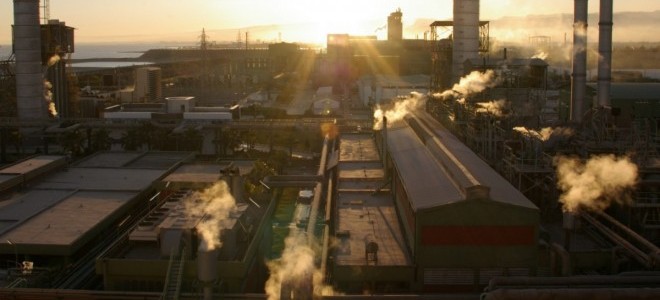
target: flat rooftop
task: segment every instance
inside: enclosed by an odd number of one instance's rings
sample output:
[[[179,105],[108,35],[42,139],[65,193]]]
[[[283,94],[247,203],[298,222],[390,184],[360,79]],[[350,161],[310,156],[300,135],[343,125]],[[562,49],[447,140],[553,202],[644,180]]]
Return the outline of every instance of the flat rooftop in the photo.
[[[12,253],[42,255],[71,255],[97,235],[105,228],[122,217],[143,192],[164,176],[175,166],[190,157],[192,153],[184,152],[146,153],[125,153],[105,152],[92,156],[65,170],[52,171],[23,191],[13,194],[6,200],[0,202],[0,253]]]
[[[350,180],[384,180],[385,174],[382,164],[378,161],[365,161],[361,162],[347,162],[339,164],[338,168],[339,172],[339,181]]]
[[[34,157],[0,169],[0,174],[25,174],[43,167],[55,162],[64,158],[63,156],[57,156],[39,155],[41,156]]]
[[[337,243],[335,250],[335,264],[342,266],[359,266],[374,265],[374,262],[367,262],[365,257],[366,241],[372,241],[378,243],[377,261],[376,266],[407,266],[412,264],[411,260],[407,252],[401,228],[400,228],[395,207],[389,193],[380,193],[376,194],[351,192],[352,193],[338,193],[337,198],[337,205],[336,235]]]
[[[371,134],[345,134],[341,137],[339,149],[339,162],[358,161],[376,161],[380,160],[379,152],[373,139]]]

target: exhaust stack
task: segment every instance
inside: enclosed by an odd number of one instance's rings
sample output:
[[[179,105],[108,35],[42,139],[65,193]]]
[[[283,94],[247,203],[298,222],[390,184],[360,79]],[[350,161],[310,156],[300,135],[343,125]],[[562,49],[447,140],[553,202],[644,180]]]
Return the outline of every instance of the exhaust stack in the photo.
[[[464,62],[469,59],[475,59],[479,58],[479,31],[480,9],[480,0],[453,0],[453,18],[454,28],[453,32],[452,65],[452,82],[457,84],[465,72],[464,67]]]
[[[46,104],[44,96],[44,81],[41,60],[41,34],[39,14],[39,0],[14,0],[13,48],[16,59],[16,87],[18,119],[38,119],[46,117]]]
[[[613,11],[613,0],[600,0],[599,42],[598,78],[598,105],[601,107],[610,107],[611,105],[610,95],[611,85],[612,44]]]
[[[571,88],[571,107],[570,120],[576,123],[582,123],[582,121],[586,91],[586,66],[587,34],[588,0],[574,0],[574,17],[573,58],[573,70]]]

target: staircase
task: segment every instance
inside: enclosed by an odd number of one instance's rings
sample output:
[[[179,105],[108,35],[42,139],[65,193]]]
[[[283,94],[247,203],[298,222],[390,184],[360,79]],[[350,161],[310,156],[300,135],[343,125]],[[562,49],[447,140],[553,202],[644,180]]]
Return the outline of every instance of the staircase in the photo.
[[[166,300],[178,300],[180,295],[185,263],[185,248],[186,247],[182,248],[180,253],[176,253],[174,247],[171,251],[169,265],[162,296],[161,299]]]

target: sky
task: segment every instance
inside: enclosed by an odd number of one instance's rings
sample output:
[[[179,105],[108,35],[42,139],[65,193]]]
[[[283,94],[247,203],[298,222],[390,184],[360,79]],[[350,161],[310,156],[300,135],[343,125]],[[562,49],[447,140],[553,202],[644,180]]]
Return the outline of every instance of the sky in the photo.
[[[50,0],[50,15],[52,19],[59,19],[76,28],[76,43],[155,41],[196,40],[203,27],[208,30],[237,29],[258,25],[293,24],[280,31],[283,40],[304,39],[311,41],[322,41],[327,33],[374,34],[376,28],[385,24],[387,16],[398,8],[402,9],[404,26],[411,24],[418,18],[445,20],[452,17],[453,0],[234,0],[114,0],[110,1],[92,0]],[[481,0],[481,18],[493,20],[505,16],[521,16],[532,14],[572,13],[574,0],[541,1],[537,0]],[[9,44],[11,40],[11,25],[13,21],[13,1],[3,0],[0,4],[0,44]],[[630,11],[651,11],[660,10],[660,0],[628,0],[615,2],[615,12]],[[590,13],[598,11],[598,0],[589,1]],[[271,33],[266,39],[277,37],[277,33]],[[225,36],[215,36],[215,40],[228,38]]]

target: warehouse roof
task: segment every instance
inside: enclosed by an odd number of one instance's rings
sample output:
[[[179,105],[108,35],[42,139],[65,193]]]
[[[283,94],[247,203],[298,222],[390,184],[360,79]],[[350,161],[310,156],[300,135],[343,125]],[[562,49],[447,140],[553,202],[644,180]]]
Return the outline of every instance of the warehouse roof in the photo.
[[[53,172],[22,192],[14,194],[0,205],[0,253],[11,253],[15,250],[11,244],[20,249],[22,254],[51,255],[71,255],[94,237],[104,228],[121,217],[128,208],[130,203],[177,164],[189,157],[191,153],[181,152],[155,153],[116,153],[108,152],[96,155],[64,171]],[[137,165],[145,168],[127,167]]]
[[[411,260],[407,253],[403,236],[398,220],[395,207],[393,201],[389,195],[385,193],[375,195],[371,193],[340,193],[337,197],[337,223],[336,228],[337,242],[335,253],[335,262],[339,265],[368,265],[365,256],[365,249],[368,241],[372,241],[378,244],[377,260],[377,266],[402,266],[411,264]]]
[[[340,141],[339,154],[339,159],[341,162],[354,161],[379,161],[380,159],[379,152],[373,139],[369,135],[359,134],[343,134]]]
[[[465,145],[437,122],[430,120],[433,131],[437,138],[428,137],[427,141],[428,147],[405,122],[399,122],[388,129],[388,143],[391,155],[400,174],[411,203],[415,210],[425,209],[456,202],[470,198],[467,191],[476,188],[488,192],[488,199],[512,205],[533,209],[538,208]],[[432,154],[430,149],[441,153]]]
[[[28,159],[1,169],[0,170],[0,174],[24,174],[40,168],[57,161],[65,158],[62,156],[55,156],[41,155],[36,157]]]

